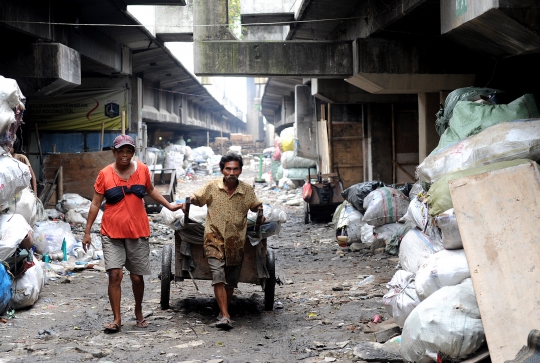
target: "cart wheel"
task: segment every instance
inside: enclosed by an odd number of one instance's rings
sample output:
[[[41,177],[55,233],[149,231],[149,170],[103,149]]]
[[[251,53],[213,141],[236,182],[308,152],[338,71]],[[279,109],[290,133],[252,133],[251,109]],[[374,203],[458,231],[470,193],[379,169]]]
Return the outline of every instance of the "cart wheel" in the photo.
[[[172,253],[172,248],[169,244],[163,247],[162,254],[162,260],[161,283],[161,296],[160,301],[161,309],[164,310],[169,308],[170,291],[170,287],[172,272],[171,273]]]
[[[270,277],[265,280],[264,289],[265,294],[264,298],[265,308],[266,311],[272,311],[274,307],[275,287],[276,283],[275,264],[274,252],[268,248],[267,253],[266,261],[267,267]]]
[[[310,222],[309,207],[309,203],[305,202],[304,202],[304,220],[305,224],[309,224]]]

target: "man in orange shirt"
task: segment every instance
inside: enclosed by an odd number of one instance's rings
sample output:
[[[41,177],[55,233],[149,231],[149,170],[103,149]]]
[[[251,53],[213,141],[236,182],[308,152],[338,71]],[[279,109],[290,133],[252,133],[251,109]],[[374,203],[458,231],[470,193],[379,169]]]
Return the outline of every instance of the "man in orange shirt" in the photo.
[[[101,226],[102,241],[105,265],[109,278],[108,292],[113,316],[113,322],[104,324],[104,330],[111,332],[117,332],[121,330],[121,315],[120,311],[121,291],[121,283],[123,276],[123,266],[129,271],[135,300],[135,309],[136,325],[143,328],[149,326],[142,313],[142,303],[144,292],[144,275],[150,275],[149,255],[150,251],[148,238],[150,234],[149,222],[142,198],[147,194],[153,199],[171,211],[180,210],[181,204],[171,204],[152,186],[149,170],[145,164],[131,160],[135,152],[135,141],[128,135],[121,135],[115,138],[112,151],[116,161],[101,170],[94,185],[95,190],[82,243],[85,252],[90,245],[91,240],[90,232],[104,198],[106,203]]]

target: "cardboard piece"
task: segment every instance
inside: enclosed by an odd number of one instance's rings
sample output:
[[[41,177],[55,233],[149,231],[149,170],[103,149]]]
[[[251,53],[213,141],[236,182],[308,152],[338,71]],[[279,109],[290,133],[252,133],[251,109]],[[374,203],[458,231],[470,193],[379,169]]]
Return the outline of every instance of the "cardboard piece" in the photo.
[[[514,358],[526,340],[531,329],[539,327],[540,317],[540,244],[538,240],[538,222],[540,218],[540,175],[535,162],[525,164],[457,179],[449,182],[450,191],[471,274],[474,288],[481,315],[492,363],[501,363]]]

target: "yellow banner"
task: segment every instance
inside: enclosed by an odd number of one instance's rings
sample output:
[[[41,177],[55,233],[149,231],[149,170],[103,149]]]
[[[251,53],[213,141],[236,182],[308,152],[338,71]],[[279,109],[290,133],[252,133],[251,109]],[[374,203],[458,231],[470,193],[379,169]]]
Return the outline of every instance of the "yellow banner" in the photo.
[[[29,99],[26,105],[26,109],[23,120],[37,124],[40,130],[70,131],[101,131],[102,124],[103,122],[106,130],[121,130],[121,119],[122,111],[126,112],[126,131],[129,124],[127,117],[128,90],[124,89],[103,89],[101,90],[89,90],[73,91],[57,96],[45,99]]]

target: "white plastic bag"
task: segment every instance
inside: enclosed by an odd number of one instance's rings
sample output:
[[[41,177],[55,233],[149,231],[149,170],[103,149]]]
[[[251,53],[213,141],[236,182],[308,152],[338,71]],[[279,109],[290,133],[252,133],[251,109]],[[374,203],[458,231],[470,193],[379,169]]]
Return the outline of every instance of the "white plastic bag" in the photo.
[[[287,220],[287,216],[286,212],[279,208],[273,206],[269,204],[263,204],[263,214],[265,218],[265,222],[276,222],[285,223]],[[247,222],[248,226],[255,223],[257,217],[257,213],[249,210],[247,216]]]
[[[316,161],[298,156],[294,156],[294,151],[286,151],[282,153],[281,160],[281,164],[284,169],[301,168],[310,168],[308,167],[315,168],[316,166]]]
[[[71,209],[66,212],[65,217],[66,222],[70,223],[81,224],[86,224],[87,220],[79,213],[74,209]]]
[[[404,236],[401,242],[399,250],[399,257],[400,263],[403,269],[412,273],[416,273],[420,267],[426,262],[429,256],[442,249],[442,246],[434,246],[428,236],[417,229],[413,228]]]
[[[80,210],[78,209],[86,210],[87,214],[91,204],[91,201],[77,194],[73,193],[65,193],[62,198],[59,202],[60,207],[59,209],[57,203],[57,207],[61,212],[66,213],[71,209]]]
[[[30,171],[27,165],[7,155],[0,155],[0,187],[0,210],[6,209],[9,205],[10,200],[12,199],[13,195],[28,187],[30,182],[31,176]]]
[[[471,279],[466,279],[460,285],[444,287],[434,293],[416,307],[406,320],[402,333],[402,341],[400,352],[405,362],[427,362],[432,361],[437,362],[437,355],[441,355],[451,360],[460,360],[478,350],[485,342],[485,335]]]
[[[71,227],[68,223],[60,221],[45,221],[37,223],[34,229],[34,243],[36,247],[36,253],[42,254],[61,250],[63,239],[65,238],[68,253],[76,242],[75,238],[71,231]]]
[[[403,224],[399,223],[389,223],[391,224],[387,224],[374,228],[373,233],[374,237],[378,239],[382,239],[386,242],[391,238],[393,234],[403,226]]]
[[[456,217],[454,213],[454,209],[452,208],[435,217],[435,221],[436,225],[440,228],[442,235],[442,241],[444,248],[449,250],[456,249],[462,249],[463,245]]]
[[[11,215],[0,215],[0,262],[13,255],[19,245],[32,229],[23,216],[18,214]]]
[[[462,248],[461,250],[442,250],[432,255],[427,259],[426,263],[419,268],[416,274],[416,291],[420,300],[424,300],[436,291],[445,286],[453,286],[459,284],[465,279],[471,277],[465,253]]]
[[[366,244],[370,244],[374,242],[375,238],[374,233],[374,228],[372,225],[366,224],[364,223],[361,227],[361,241]]]
[[[46,281],[46,274],[42,262],[36,261],[34,266],[31,267],[20,276],[14,279],[12,285],[13,295],[10,304],[14,309],[20,309],[31,306],[37,301]]]
[[[32,189],[28,187],[19,192],[15,194],[14,199],[14,204],[10,205],[7,214],[18,214],[22,215],[30,226],[33,227],[36,221],[37,215],[37,207],[35,194],[33,193]]]
[[[406,213],[399,221],[401,222],[410,221],[418,228],[423,231],[428,223],[429,217],[429,208],[427,203],[425,200],[421,200],[416,197],[410,202]]]
[[[389,290],[383,297],[383,303],[387,311],[394,319],[397,325],[403,327],[407,318],[414,308],[420,304],[420,301],[417,295],[415,287],[415,274],[413,273],[402,270],[398,270],[394,275],[390,282],[386,286]]]
[[[341,204],[344,206],[340,209],[340,213],[337,219],[336,228],[336,236],[339,237],[337,241],[344,242],[349,245],[355,242],[361,242],[362,230],[362,226],[366,224],[362,220],[363,216],[350,202],[345,201]]]
[[[184,217],[184,212],[180,209],[178,210],[173,212],[168,209],[163,207],[161,210],[159,214],[162,219],[163,223],[170,226],[177,220]]]
[[[404,216],[407,211],[409,200],[402,192],[392,188],[384,187],[373,191],[364,199],[363,207],[366,211],[363,218],[364,222],[374,226],[378,226],[386,224],[398,222],[400,218]]]

